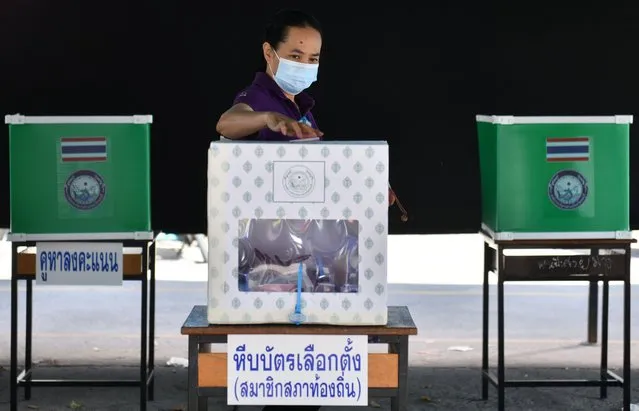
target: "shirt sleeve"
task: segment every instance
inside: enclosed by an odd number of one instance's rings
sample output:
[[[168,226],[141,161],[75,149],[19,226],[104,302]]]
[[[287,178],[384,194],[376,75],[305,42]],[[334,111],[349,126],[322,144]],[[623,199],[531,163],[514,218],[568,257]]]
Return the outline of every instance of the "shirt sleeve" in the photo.
[[[265,111],[264,101],[266,97],[264,96],[262,92],[250,87],[243,90],[237,94],[234,100],[233,105],[242,103],[247,105],[251,107],[254,111]]]
[[[309,121],[310,122],[312,127],[316,129],[318,129],[319,128],[316,120],[310,111],[306,114],[306,117]]]

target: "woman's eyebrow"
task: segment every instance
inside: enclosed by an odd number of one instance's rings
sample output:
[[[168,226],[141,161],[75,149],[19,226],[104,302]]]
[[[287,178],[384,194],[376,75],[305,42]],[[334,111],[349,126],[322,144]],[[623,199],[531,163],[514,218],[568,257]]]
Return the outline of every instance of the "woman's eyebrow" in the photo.
[[[299,49],[296,48],[291,50],[291,53],[295,53],[302,54],[302,55],[306,54],[306,53]],[[316,53],[312,53],[311,56],[316,57],[320,55],[320,53],[318,52]]]

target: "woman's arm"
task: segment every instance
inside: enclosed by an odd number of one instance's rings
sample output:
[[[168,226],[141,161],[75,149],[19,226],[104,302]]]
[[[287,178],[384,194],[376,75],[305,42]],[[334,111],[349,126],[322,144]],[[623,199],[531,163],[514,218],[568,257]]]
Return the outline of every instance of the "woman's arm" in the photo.
[[[223,114],[217,122],[216,131],[221,135],[230,139],[241,139],[251,135],[266,127],[267,127],[269,112],[255,112],[249,105],[242,103],[238,103],[233,106]]]
[[[275,112],[259,112],[255,111],[248,105],[244,103],[238,103],[225,112],[219,119],[215,130],[221,135],[230,139],[241,139],[251,135],[267,127],[271,130],[293,138],[298,138],[321,137],[323,133],[297,121]]]

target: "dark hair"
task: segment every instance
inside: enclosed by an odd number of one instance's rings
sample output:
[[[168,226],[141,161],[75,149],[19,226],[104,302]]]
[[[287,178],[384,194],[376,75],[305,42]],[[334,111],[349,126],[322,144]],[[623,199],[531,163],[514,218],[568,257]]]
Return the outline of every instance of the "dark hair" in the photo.
[[[266,27],[264,41],[270,44],[276,50],[279,44],[286,41],[290,27],[306,28],[307,27],[313,28],[322,34],[321,26],[318,20],[311,15],[298,10],[285,9],[278,12],[272,17]]]

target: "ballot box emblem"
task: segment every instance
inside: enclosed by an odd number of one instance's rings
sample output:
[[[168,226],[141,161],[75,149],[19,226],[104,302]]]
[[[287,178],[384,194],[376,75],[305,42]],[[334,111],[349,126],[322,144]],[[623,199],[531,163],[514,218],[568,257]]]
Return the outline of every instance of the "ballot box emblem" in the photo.
[[[587,198],[588,194],[588,186],[585,177],[579,172],[572,170],[561,170],[554,174],[549,183],[548,188],[549,197],[552,203],[557,207],[561,209],[568,210],[575,209],[583,204]]]
[[[106,192],[106,186],[102,177],[96,172],[89,170],[80,170],[71,174],[68,178],[65,184],[64,189],[65,198],[74,208],[82,210],[88,210],[93,209],[99,205],[104,199]]]
[[[291,167],[284,173],[283,180],[283,186],[285,191],[292,197],[299,198],[303,198],[309,195],[313,190],[315,186],[315,175],[308,167],[299,164]]]

